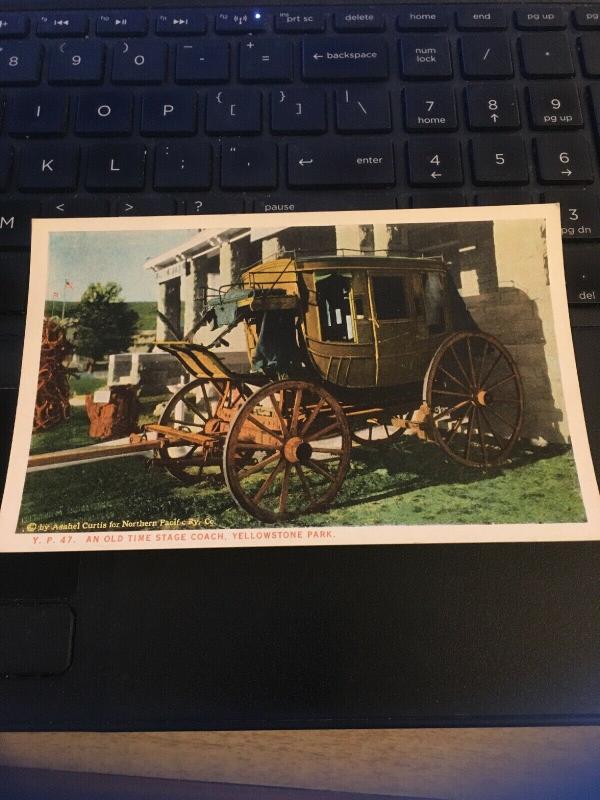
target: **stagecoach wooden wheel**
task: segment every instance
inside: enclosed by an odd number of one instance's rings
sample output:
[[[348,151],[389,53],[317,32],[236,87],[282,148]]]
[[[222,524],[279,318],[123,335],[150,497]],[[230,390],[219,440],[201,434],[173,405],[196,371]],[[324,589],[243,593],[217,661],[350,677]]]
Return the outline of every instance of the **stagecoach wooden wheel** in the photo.
[[[171,398],[160,417],[159,424],[183,433],[208,434],[212,438],[204,445],[183,442],[161,447],[158,452],[161,464],[172,475],[182,482],[189,485],[200,483],[206,477],[205,468],[214,464],[221,469],[221,449],[228,424],[226,420],[234,415],[251,390],[243,384],[239,384],[226,380],[214,380],[206,378],[198,378],[185,385]]]
[[[431,433],[436,443],[454,460],[465,465],[485,468],[499,464],[507,458],[520,433],[523,416],[523,389],[517,366],[507,349],[493,336],[480,332],[461,332],[452,335],[441,344],[431,361],[424,383],[424,399],[430,411]]]
[[[350,462],[351,442],[348,423],[340,404],[321,386],[304,381],[286,380],[261,388],[245,402],[232,424],[227,435],[223,457],[223,470],[227,485],[238,505],[257,519],[267,522],[288,519],[323,508],[332,502],[343,482]]]

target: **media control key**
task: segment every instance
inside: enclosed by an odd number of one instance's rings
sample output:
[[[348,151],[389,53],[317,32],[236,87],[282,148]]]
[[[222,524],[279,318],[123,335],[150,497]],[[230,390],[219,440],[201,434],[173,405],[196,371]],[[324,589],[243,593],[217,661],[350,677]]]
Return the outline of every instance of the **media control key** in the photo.
[[[388,78],[388,54],[386,42],[378,37],[348,37],[316,37],[302,42],[302,72],[304,80],[376,80]]]
[[[289,145],[287,156],[289,185],[300,187],[357,186],[385,186],[394,184],[395,178],[393,151],[391,143],[364,138],[361,142],[346,141],[343,147],[333,143],[312,142]]]

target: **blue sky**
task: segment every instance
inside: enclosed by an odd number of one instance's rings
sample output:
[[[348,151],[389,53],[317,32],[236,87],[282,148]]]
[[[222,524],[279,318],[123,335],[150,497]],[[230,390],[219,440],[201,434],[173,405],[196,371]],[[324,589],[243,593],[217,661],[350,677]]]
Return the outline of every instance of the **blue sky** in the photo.
[[[144,269],[145,260],[186,241],[197,232],[198,228],[173,231],[102,231],[54,233],[50,235],[47,298],[51,300],[55,291],[62,300],[65,280],[73,284],[73,289],[66,289],[65,297],[66,301],[77,301],[90,283],[114,281],[122,287],[124,299],[132,301],[157,300],[157,284],[153,272]]]

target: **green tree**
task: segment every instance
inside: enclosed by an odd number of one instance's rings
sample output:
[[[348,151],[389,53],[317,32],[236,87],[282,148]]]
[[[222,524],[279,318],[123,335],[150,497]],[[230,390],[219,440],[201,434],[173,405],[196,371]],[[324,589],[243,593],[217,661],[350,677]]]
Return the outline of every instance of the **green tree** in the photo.
[[[105,284],[97,283],[90,284],[83,294],[79,303],[73,312],[76,322],[73,340],[76,354],[90,358],[94,362],[110,354],[126,351],[131,345],[138,326],[139,316],[123,299],[121,287],[113,281]]]

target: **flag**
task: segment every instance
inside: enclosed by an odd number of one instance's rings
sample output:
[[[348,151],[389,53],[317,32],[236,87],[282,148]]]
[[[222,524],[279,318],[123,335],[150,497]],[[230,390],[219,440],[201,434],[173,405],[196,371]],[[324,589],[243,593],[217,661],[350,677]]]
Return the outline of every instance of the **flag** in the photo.
[[[65,283],[64,284],[65,288],[69,288],[72,289],[74,288],[72,283],[68,280],[65,279]]]

